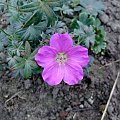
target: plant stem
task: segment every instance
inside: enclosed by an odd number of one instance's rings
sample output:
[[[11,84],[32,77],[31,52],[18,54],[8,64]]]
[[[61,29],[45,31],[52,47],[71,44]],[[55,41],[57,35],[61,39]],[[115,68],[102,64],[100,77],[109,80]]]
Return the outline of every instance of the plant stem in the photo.
[[[1,28],[0,27],[0,31],[4,33],[8,36],[12,36],[10,35],[6,32],[6,31]]]

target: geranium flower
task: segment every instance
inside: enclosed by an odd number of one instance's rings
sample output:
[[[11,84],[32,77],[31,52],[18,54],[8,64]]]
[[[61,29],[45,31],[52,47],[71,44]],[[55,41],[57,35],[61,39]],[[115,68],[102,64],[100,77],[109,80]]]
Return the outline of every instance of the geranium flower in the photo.
[[[40,67],[41,65],[44,69],[42,75],[43,78],[45,82],[52,86],[57,85],[63,80],[66,83],[70,85],[74,85],[78,83],[79,81],[83,79],[83,67],[84,67],[88,64],[89,60],[88,53],[88,49],[79,45],[80,46],[75,46],[73,45],[73,41],[69,34],[61,34],[57,33],[53,35],[52,36],[50,40],[50,46],[44,46],[38,50],[37,54],[35,56],[35,60]]]

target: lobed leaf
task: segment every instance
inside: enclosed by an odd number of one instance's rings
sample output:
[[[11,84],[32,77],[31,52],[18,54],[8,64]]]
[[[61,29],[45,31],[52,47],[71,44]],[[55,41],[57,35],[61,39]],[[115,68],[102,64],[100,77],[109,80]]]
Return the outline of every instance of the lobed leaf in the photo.
[[[25,55],[26,57],[30,56],[31,52],[31,47],[28,41],[26,41],[25,44]]]

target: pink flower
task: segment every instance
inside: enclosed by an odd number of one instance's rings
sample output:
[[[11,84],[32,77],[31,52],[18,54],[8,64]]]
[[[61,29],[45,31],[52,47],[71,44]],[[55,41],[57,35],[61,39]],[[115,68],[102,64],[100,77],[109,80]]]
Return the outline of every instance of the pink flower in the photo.
[[[38,65],[43,67],[44,69],[42,75],[43,78],[45,82],[52,86],[54,85],[58,85],[62,80],[66,83],[70,85],[74,85],[78,83],[79,81],[83,79],[83,67],[84,67],[88,64],[89,60],[88,53],[88,49],[84,47],[80,46],[73,46],[73,41],[69,34],[61,34],[57,33],[53,35],[52,36],[50,40],[50,46],[44,46],[38,50],[37,54],[35,55],[35,59]]]

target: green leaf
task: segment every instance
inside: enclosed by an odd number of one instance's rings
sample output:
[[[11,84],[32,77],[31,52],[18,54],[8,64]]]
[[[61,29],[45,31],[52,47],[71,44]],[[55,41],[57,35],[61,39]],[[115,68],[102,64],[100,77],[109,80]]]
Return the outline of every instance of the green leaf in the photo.
[[[70,24],[70,28],[75,29],[79,28],[79,26],[77,22],[77,19],[72,19],[71,23]]]
[[[35,25],[39,23],[42,19],[42,13],[38,11],[35,11],[31,17],[30,15],[30,18],[24,23],[23,28],[29,27],[30,25],[35,24]]]
[[[73,33],[75,37],[78,37],[78,44],[81,44],[88,48],[91,48],[89,47],[94,46],[95,42],[95,33],[93,27],[91,26],[84,25],[82,22],[78,21],[77,20],[78,25],[78,29],[74,29],[74,33]]]
[[[48,34],[53,34],[57,32],[60,33],[66,32],[67,27],[65,23],[61,21],[55,21],[55,24],[47,29],[46,32]]]
[[[31,47],[28,41],[26,41],[25,44],[25,55],[26,57],[30,56],[31,52]]]
[[[88,64],[84,69],[84,72],[86,76],[89,76],[89,68],[93,65],[94,59],[94,57],[93,56],[89,56],[90,60]]]
[[[10,56],[7,58],[8,64],[10,67],[14,66],[17,62],[15,56],[14,57]]]
[[[33,60],[36,53],[37,53],[38,49],[37,47],[31,54],[29,57],[29,59]]]
[[[25,63],[25,59],[21,59],[23,60],[15,64],[12,68],[14,70],[22,69],[24,67]]]
[[[73,11],[74,13],[73,8],[72,10],[69,6],[64,4],[62,7],[54,7],[54,11],[62,11],[63,13],[64,14],[69,15],[73,15]]]
[[[72,9],[68,6],[67,5],[63,5],[62,8],[63,13],[69,15],[73,15],[73,9]]]
[[[75,7],[80,4],[80,0],[72,0],[72,4],[71,2],[72,7]]]
[[[32,73],[32,69],[30,65],[29,61],[26,61],[25,63],[24,74],[24,78],[26,78],[26,79],[30,77]]]
[[[85,12],[81,12],[83,13],[80,13],[79,17],[80,23],[81,21],[84,25],[88,25],[89,26],[94,24],[95,22],[95,18],[91,16],[87,13]]]
[[[106,33],[103,27],[100,26],[94,30],[96,30],[96,37],[95,35],[96,38],[95,45],[91,47],[91,50],[96,54],[100,53],[101,51],[102,53],[102,49],[103,51],[106,47]]]
[[[91,46],[94,46],[95,43],[95,34],[92,34],[90,36],[86,37],[85,41],[84,41],[85,46],[88,48],[90,48]],[[92,45],[90,46],[90,45]]]
[[[23,61],[24,59],[24,58],[17,56],[15,56],[16,61],[19,62]]]
[[[102,13],[105,7],[104,6],[102,1],[100,0],[80,0],[80,3],[82,7],[82,10],[89,13],[91,15],[96,16],[99,14],[97,13]]]
[[[25,40],[23,41],[28,40],[39,40],[40,35],[41,31],[42,30],[38,30],[35,28],[36,27],[32,25],[27,28],[23,29],[22,29],[17,33],[22,36],[22,38],[21,36],[22,40]]]
[[[38,2],[33,2],[29,3],[25,5],[19,7],[19,11],[22,12],[31,12],[37,10],[39,5]]]
[[[7,46],[8,44],[8,39],[6,35],[2,32],[0,32],[0,51],[3,51],[4,50],[4,46]]]
[[[24,77],[23,73],[24,73],[23,69],[19,68],[21,69],[14,70],[12,75],[13,75],[14,78],[19,78],[17,77],[22,78]]]
[[[64,4],[68,1],[66,0],[42,0],[49,5],[50,7],[61,6],[64,2]]]
[[[46,14],[46,15],[48,19],[48,25],[52,24],[52,26],[57,18],[55,14],[51,8],[50,8],[48,3],[47,5],[47,2],[40,0],[36,1],[38,2],[32,2],[26,5],[24,5],[19,8],[21,12],[31,12],[36,10],[40,12],[44,12],[42,13]]]
[[[97,18],[94,23],[94,26],[97,28],[101,26],[101,21]]]
[[[50,25],[52,25],[56,22],[54,21],[58,19],[57,18],[55,14],[51,8],[46,4],[40,0],[39,0],[40,4],[39,5],[39,9],[43,11],[46,15],[48,19],[48,25],[52,24]]]

